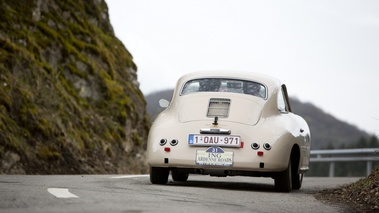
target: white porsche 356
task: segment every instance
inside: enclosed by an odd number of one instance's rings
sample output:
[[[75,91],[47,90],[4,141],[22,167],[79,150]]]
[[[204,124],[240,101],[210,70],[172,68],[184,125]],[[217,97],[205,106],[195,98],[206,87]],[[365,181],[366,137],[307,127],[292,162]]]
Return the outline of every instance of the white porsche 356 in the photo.
[[[229,176],[245,176],[268,177],[274,178],[275,191],[287,192],[301,188],[304,173],[309,169],[310,145],[311,141],[309,128],[305,120],[291,112],[286,86],[276,79],[269,76],[245,72],[208,72],[189,73],[180,78],[174,91],[171,102],[161,100],[161,106],[166,108],[154,121],[149,133],[147,151],[148,163],[150,167],[150,181],[154,184],[166,184],[171,170],[171,176],[174,181],[186,181],[190,174],[198,174],[222,177]]]

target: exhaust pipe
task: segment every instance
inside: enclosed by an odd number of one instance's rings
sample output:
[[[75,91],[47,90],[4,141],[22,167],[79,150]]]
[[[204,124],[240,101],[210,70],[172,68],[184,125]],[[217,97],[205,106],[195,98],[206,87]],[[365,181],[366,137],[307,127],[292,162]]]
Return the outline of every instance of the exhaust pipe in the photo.
[[[203,174],[204,173],[203,169],[197,169],[195,170],[196,174]]]

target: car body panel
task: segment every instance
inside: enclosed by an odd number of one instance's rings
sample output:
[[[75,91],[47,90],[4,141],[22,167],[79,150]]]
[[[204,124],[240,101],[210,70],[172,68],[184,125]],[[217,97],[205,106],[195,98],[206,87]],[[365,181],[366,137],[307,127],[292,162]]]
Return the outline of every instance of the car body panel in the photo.
[[[298,150],[296,167],[299,174],[306,172],[309,168],[309,156],[311,139],[309,127],[304,119],[290,111],[287,89],[279,80],[265,75],[243,72],[228,72],[219,71],[211,72],[207,71],[188,74],[179,79],[170,104],[154,121],[149,133],[147,150],[148,162],[151,167],[164,167],[172,170],[183,169],[189,173],[195,173],[202,170],[202,174],[212,174],[217,176],[234,175],[267,176],[272,177],[288,168],[289,162],[294,150]],[[216,78],[239,79],[256,82],[265,86],[265,95],[257,96],[245,94],[225,92],[193,92],[186,94],[180,94],[187,81],[204,78]],[[208,129],[213,131],[226,130],[229,134],[219,134],[222,138],[231,135],[240,136],[242,143],[240,147],[226,147],[221,143],[197,146],[188,144],[189,134],[200,134],[202,129]],[[224,165],[201,165],[197,162],[209,147],[220,147],[225,153],[232,156],[232,164]],[[206,116],[209,112],[212,99],[216,99],[216,107],[219,100],[228,100],[227,117]],[[283,96],[285,105],[279,112],[278,96]],[[260,146],[256,149],[251,148],[254,143]],[[266,150],[263,144],[268,144],[270,149]],[[174,141],[174,145],[169,144]],[[164,140],[168,141],[163,144]]]

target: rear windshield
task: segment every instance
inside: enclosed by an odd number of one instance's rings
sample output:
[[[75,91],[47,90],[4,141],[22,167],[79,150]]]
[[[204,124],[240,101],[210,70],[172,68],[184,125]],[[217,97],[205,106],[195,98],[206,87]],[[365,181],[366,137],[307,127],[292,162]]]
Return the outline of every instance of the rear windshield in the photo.
[[[251,95],[259,97],[266,99],[266,87],[259,83],[251,81],[233,79],[219,78],[204,78],[198,79],[188,81],[182,88],[181,95],[184,95],[192,93],[203,92],[219,92],[238,93]]]

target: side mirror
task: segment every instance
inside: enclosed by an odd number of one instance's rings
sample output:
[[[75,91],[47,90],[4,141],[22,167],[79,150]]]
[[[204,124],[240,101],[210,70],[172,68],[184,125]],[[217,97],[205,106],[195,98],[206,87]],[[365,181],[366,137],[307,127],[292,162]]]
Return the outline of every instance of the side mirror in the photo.
[[[169,106],[170,102],[168,100],[164,99],[160,99],[159,102],[160,107],[165,108],[167,108]]]

